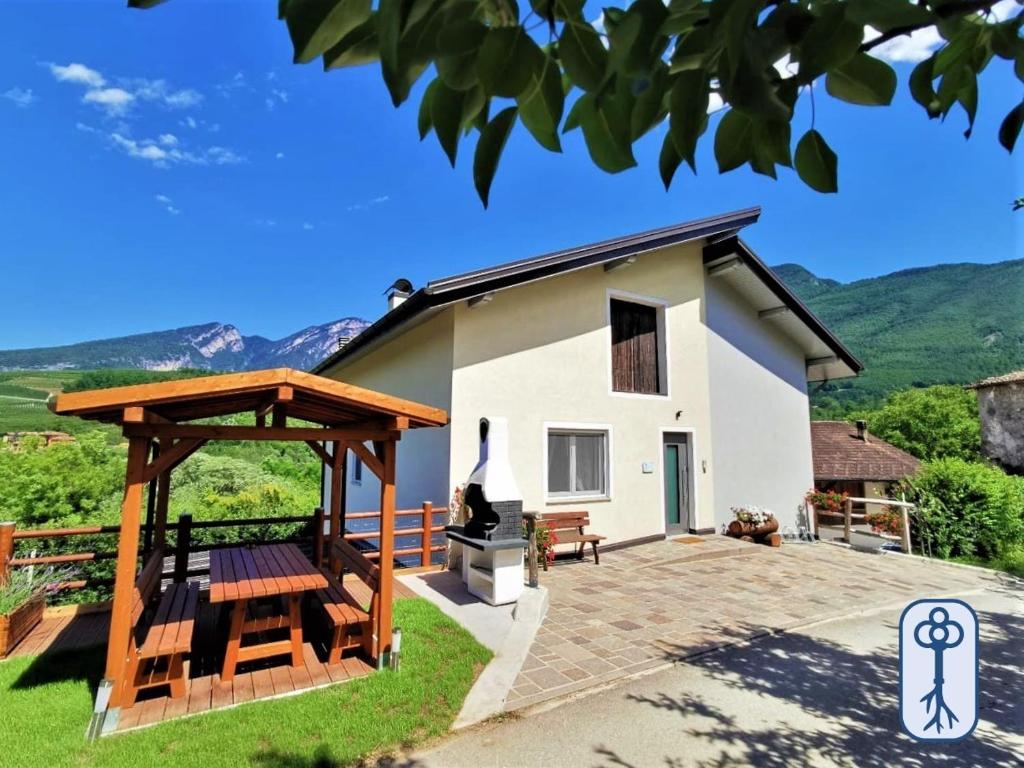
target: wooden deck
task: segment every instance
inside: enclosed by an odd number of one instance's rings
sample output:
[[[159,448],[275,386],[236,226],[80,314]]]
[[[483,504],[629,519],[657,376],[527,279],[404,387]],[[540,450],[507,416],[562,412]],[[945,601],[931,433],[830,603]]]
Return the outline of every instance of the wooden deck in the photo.
[[[336,665],[327,665],[326,622],[318,610],[305,610],[303,617],[304,641],[303,648],[305,666],[291,668],[288,655],[241,664],[235,678],[229,683],[221,683],[219,674],[227,642],[227,609],[222,605],[211,605],[204,597],[200,605],[190,658],[186,662],[189,690],[185,697],[175,700],[166,695],[166,688],[143,691],[134,707],[122,711],[119,727],[122,731],[184,716],[222,708],[256,700],[287,695],[364,676],[373,671],[373,667],[359,655],[350,655]],[[110,616],[109,611],[71,616],[56,616],[44,619],[12,652],[11,657],[36,656],[103,646],[107,640]],[[347,576],[344,585],[360,600],[369,600],[369,590],[359,581]],[[395,599],[414,597],[414,593],[395,579],[394,586]]]

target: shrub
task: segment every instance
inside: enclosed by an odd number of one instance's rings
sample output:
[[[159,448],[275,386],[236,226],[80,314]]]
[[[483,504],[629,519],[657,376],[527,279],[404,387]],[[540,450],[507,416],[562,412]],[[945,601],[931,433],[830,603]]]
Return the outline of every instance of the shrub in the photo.
[[[923,463],[918,473],[905,483],[906,496],[918,506],[911,533],[926,551],[944,558],[963,556],[995,559],[1024,543],[1024,479],[1009,476],[997,467],[955,458],[943,458]]]

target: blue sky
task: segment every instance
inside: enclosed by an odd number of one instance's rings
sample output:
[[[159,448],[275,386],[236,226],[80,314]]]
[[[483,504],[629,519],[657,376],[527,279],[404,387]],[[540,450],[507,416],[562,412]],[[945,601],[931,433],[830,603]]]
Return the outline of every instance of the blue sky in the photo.
[[[1024,213],[1011,214],[1010,201],[1021,194],[1021,152],[1012,158],[996,143],[996,129],[1021,92],[1008,67],[996,59],[983,80],[974,138],[963,141],[964,115],[955,112],[945,124],[929,120],[906,92],[910,63],[897,62],[901,87],[891,108],[855,108],[818,94],[817,126],[840,156],[840,193],[828,196],[812,192],[785,168],[777,183],[744,169],[719,177],[707,139],[698,157],[698,177],[682,167],[670,192],[664,192],[656,171],[661,130],[637,145],[638,168],[612,177],[592,166],[578,132],[567,138],[562,156],[544,151],[519,126],[509,142],[485,212],[471,184],[472,143],[462,145],[457,170],[451,170],[434,137],[418,140],[415,100],[394,110],[375,66],[323,74],[318,64],[292,66],[290,41],[272,2],[204,2],[176,0],[148,12],[128,11],[120,0],[101,2],[5,2],[0,7],[5,43],[0,49],[0,270],[6,288],[0,312],[0,348],[44,346],[214,321],[236,324],[243,332],[277,338],[312,324],[352,315],[375,319],[383,309],[382,291],[399,275],[419,285],[431,278],[746,206],[762,205],[763,217],[744,236],[768,263],[797,262],[824,276],[846,281],[939,262],[992,262],[1021,256]],[[918,59],[936,41],[926,34],[898,42],[887,54],[895,59]],[[810,126],[804,106],[794,122],[794,137]]]

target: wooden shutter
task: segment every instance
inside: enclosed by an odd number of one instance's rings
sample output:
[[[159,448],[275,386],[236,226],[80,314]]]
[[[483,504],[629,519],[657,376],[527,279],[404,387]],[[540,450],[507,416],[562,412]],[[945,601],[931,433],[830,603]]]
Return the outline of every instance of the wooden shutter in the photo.
[[[649,306],[611,299],[612,360],[613,391],[654,394],[660,393],[658,353],[657,308]]]

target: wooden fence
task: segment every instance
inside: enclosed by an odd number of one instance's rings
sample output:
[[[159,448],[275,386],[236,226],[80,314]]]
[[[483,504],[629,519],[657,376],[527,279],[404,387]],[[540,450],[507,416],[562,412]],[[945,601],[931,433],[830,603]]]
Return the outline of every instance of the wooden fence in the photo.
[[[258,544],[296,543],[309,545],[315,559],[319,560],[316,550],[322,555],[324,543],[323,524],[323,510],[318,509],[310,516],[273,517],[207,521],[195,521],[189,513],[181,515],[178,521],[167,525],[166,530],[175,536],[173,576],[175,581],[208,573],[208,567],[195,567],[189,556],[193,554],[247,543]],[[120,526],[96,526],[75,528],[18,530],[14,523],[0,523],[0,584],[5,583],[12,567],[75,565],[117,559],[116,544]],[[395,527],[395,539],[417,537],[417,546],[394,547],[394,558],[413,558],[419,567],[430,567],[433,553],[445,551],[444,543],[434,543],[434,535],[444,531],[444,524],[435,524],[434,515],[448,512],[446,508],[436,509],[427,501],[421,508],[395,511],[396,518],[420,518],[411,527]],[[240,539],[235,541],[206,543],[196,540],[195,533],[201,530],[305,524],[309,532],[300,530],[299,535],[272,539]],[[67,541],[69,551],[75,548],[69,543],[82,536],[110,537],[110,550],[74,551],[43,555],[24,555],[18,552],[35,541]],[[344,538],[355,543],[369,559],[379,559],[380,553],[370,542],[380,537],[379,524],[376,530],[356,531],[345,530]],[[104,587],[113,583],[113,578],[82,578],[62,584],[64,588]],[[380,520],[380,511],[349,513],[345,515],[346,524],[357,520]],[[140,557],[144,558],[148,553],[144,544],[140,549]]]
[[[905,501],[883,498],[847,497],[842,512],[814,508],[814,515],[815,535],[819,533],[819,528],[843,528],[843,541],[850,543],[853,532],[853,526],[855,522],[865,522],[868,516],[867,512],[861,513],[853,513],[853,504],[875,505],[882,507],[890,507],[899,509],[901,514],[901,529],[899,537],[902,551],[908,554],[911,550],[910,523],[910,512],[915,509],[915,505]],[[832,520],[841,519],[841,524],[820,522],[823,517]],[[883,538],[897,538],[895,537],[883,536]]]

